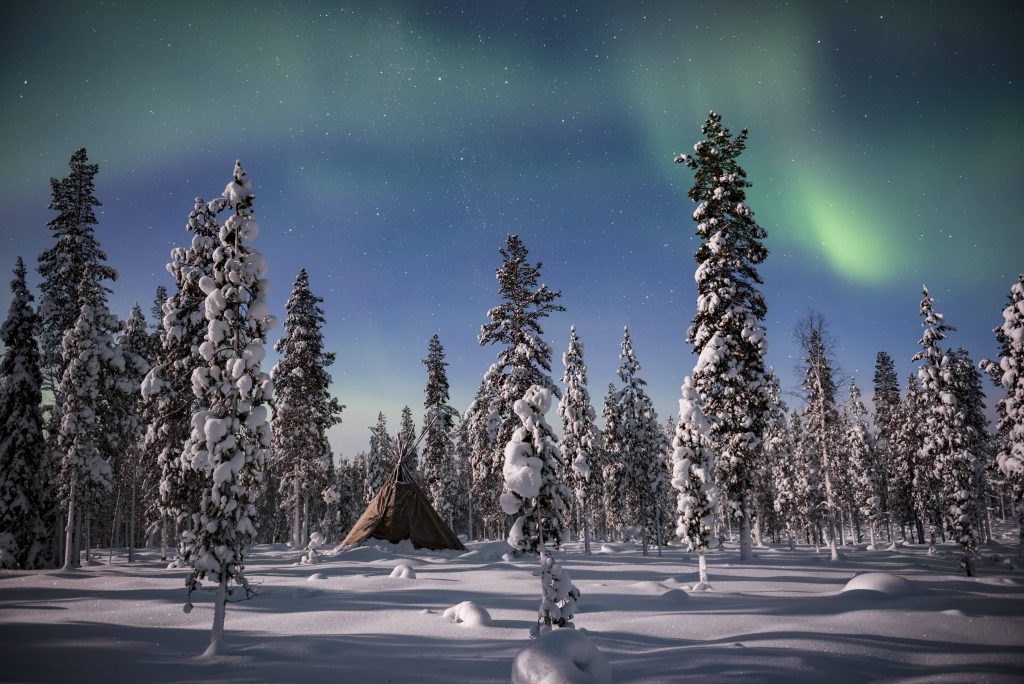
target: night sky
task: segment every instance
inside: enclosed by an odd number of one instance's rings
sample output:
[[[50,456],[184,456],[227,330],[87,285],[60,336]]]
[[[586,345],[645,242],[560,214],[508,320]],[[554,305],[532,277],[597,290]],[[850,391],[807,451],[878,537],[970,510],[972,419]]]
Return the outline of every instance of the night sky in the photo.
[[[97,236],[120,275],[110,305],[122,317],[136,301],[149,310],[157,284],[173,285],[164,267],[171,249],[190,238],[183,226],[195,198],[219,195],[239,158],[253,181],[262,232],[256,244],[269,261],[279,325],[295,273],[307,267],[313,292],[325,298],[327,348],[336,352],[334,393],[348,406],[331,442],[347,458],[368,447],[369,427],[382,409],[394,431],[403,404],[421,417],[427,341],[436,332],[447,350],[453,405],[464,410],[497,349],[479,347],[476,337],[488,309],[498,303],[494,274],[506,234],[519,233],[568,311],[548,319],[545,335],[555,351],[555,378],[574,323],[585,345],[596,409],[617,366],[623,324],[627,324],[662,422],[676,411],[681,381],[695,363],[683,336],[695,309],[693,208],[685,193],[693,178],[673,157],[692,148],[708,109],[719,111],[732,130],[750,129],[749,147],[740,160],[753,184],[747,200],[768,233],[769,257],[764,267],[769,355],[787,390],[796,389],[794,323],[813,308],[826,314],[843,374],[869,390],[876,352],[887,350],[905,377],[920,336],[920,285],[926,282],[956,333],[949,340],[978,359],[996,353],[992,330],[1024,259],[1024,229],[1017,209],[1022,183],[1021,3],[720,2],[524,3],[475,2],[313,3],[78,2],[18,3],[6,10],[0,30],[0,280],[6,284],[18,254],[31,265],[49,244],[49,177],[66,175],[69,155],[83,145],[100,168],[95,192],[103,204]],[[4,286],[0,304],[5,313],[11,296]]]

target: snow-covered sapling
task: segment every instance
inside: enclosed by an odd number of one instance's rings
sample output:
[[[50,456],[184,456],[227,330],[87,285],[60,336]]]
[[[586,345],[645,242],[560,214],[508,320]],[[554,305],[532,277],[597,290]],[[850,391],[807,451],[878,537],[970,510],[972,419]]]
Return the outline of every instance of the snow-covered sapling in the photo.
[[[701,401],[690,377],[686,377],[682,387],[682,396],[679,402],[680,416],[673,444],[673,470],[672,485],[677,491],[677,509],[679,514],[676,535],[687,544],[689,552],[697,551],[699,566],[699,589],[710,589],[705,556],[713,535],[717,505],[717,492],[713,481],[714,457],[709,436],[710,429],[701,407]]]
[[[503,471],[506,489],[499,499],[505,513],[517,516],[508,537],[509,544],[519,552],[539,553],[542,593],[537,624],[531,630],[531,637],[547,632],[554,626],[565,627],[572,621],[579,592],[562,566],[547,554],[546,545],[549,541],[557,548],[566,532],[565,518],[571,493],[567,487],[556,479],[563,462],[561,453],[555,443],[552,431],[544,417],[550,407],[552,394],[547,388],[533,385],[513,407],[522,424],[506,445]]]

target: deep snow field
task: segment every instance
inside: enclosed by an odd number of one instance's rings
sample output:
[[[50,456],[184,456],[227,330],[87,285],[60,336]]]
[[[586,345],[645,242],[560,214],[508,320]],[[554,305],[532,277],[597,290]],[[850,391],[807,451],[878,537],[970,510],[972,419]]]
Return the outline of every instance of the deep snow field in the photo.
[[[128,566],[124,552],[75,572],[1,572],[0,577],[0,681],[93,682],[509,682],[516,653],[527,646],[540,594],[535,558],[512,559],[504,542],[468,543],[469,552],[422,552],[403,545],[360,548],[321,555],[315,565],[297,565],[300,553],[285,546],[256,546],[246,566],[261,595],[228,606],[224,655],[206,661],[198,658],[209,642],[212,591],[197,592],[191,614],[183,613],[185,569],[168,569],[153,550],[143,550],[140,562]],[[587,558],[576,541],[558,554],[582,593],[575,623],[608,659],[613,682],[760,681],[823,683],[874,681],[1024,682],[1024,576],[1006,536],[1001,542],[984,548],[975,579],[957,576],[957,554],[946,544],[932,557],[923,546],[902,546],[895,551],[845,547],[842,561],[829,562],[827,550],[784,546],[756,549],[754,561],[740,565],[735,547],[708,553],[712,591],[689,593],[696,578],[696,558],[676,547],[645,558],[634,543],[593,544],[595,553]],[[452,622],[443,612],[466,600],[484,611],[463,610],[467,622]]]

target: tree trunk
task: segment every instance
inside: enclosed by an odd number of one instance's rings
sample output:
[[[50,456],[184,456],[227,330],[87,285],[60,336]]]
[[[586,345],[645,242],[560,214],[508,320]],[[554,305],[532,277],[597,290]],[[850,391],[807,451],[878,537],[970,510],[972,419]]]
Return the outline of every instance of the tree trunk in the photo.
[[[1024,558],[1024,502],[1019,502],[1016,508],[1016,513],[1018,528],[1018,558]]]
[[[743,492],[740,501],[741,510],[740,531],[740,550],[739,561],[745,561],[753,559],[752,549],[751,522],[750,510],[747,499],[747,493]]]
[[[547,588],[551,585],[550,570],[547,563],[546,551],[544,543],[543,530],[543,520],[538,526],[540,567],[541,589],[541,604],[540,613],[543,617],[542,621],[538,619],[538,637],[546,632],[550,632],[552,623],[550,612],[546,609],[547,593]]]
[[[584,550],[584,554],[588,556],[592,554],[590,542],[590,517],[589,508],[584,497],[581,501],[581,507],[583,515],[583,530]]]
[[[656,540],[657,546],[657,556],[662,558],[662,532],[660,502],[656,501],[655,506]]]
[[[87,567],[91,562],[91,549],[92,545],[91,530],[92,517],[90,512],[85,515],[84,526],[84,538],[85,560]]]
[[[66,553],[66,542],[65,535],[61,532],[66,529],[67,522],[63,510],[56,515],[56,525],[54,537],[54,544],[56,553],[53,559],[53,564],[55,567],[62,563]]]
[[[699,584],[706,585],[702,588],[710,588],[710,584],[708,578],[708,574],[706,560],[705,549],[700,549],[698,552],[698,562],[699,574],[698,576]]]
[[[202,657],[207,658],[217,656],[220,652],[222,647],[226,608],[227,590],[227,577],[221,579],[217,589],[214,601],[214,616],[210,643]]]
[[[118,521],[121,504],[121,488],[118,487],[115,502],[108,555],[108,565],[112,564],[113,550],[114,546],[119,546],[119,528]]]
[[[160,523],[160,557],[162,561],[168,561],[168,555],[167,551],[169,538],[168,529],[168,521],[166,515],[162,515]]]
[[[135,560],[135,550],[136,534],[135,530],[136,514],[136,475],[134,467],[133,469],[131,485],[130,515],[128,531],[129,543],[128,554],[128,562],[132,564]]]
[[[303,510],[301,534],[300,544],[304,547],[308,544],[309,536],[309,497],[307,493],[303,499]]]
[[[62,569],[66,571],[76,567],[75,558],[77,555],[77,550],[75,544],[75,529],[77,494],[77,474],[73,474],[72,477],[68,502],[66,533],[64,546],[65,552],[63,567]]]
[[[292,528],[291,540],[293,548],[299,548],[302,546],[300,538],[301,514],[301,508],[300,504],[301,496],[301,484],[296,474],[293,478],[293,505]]]

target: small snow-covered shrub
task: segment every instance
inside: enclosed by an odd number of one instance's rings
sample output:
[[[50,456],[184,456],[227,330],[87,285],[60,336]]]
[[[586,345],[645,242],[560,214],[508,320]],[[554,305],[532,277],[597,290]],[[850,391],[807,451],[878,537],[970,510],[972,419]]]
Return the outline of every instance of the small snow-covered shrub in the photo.
[[[586,635],[574,629],[564,629],[550,632],[532,642],[518,653],[513,662],[511,684],[607,684],[611,681],[611,669],[607,659],[596,647]]]
[[[471,601],[464,601],[445,610],[442,616],[447,619],[458,624],[476,627],[488,626],[491,621],[491,617],[487,610]]]

